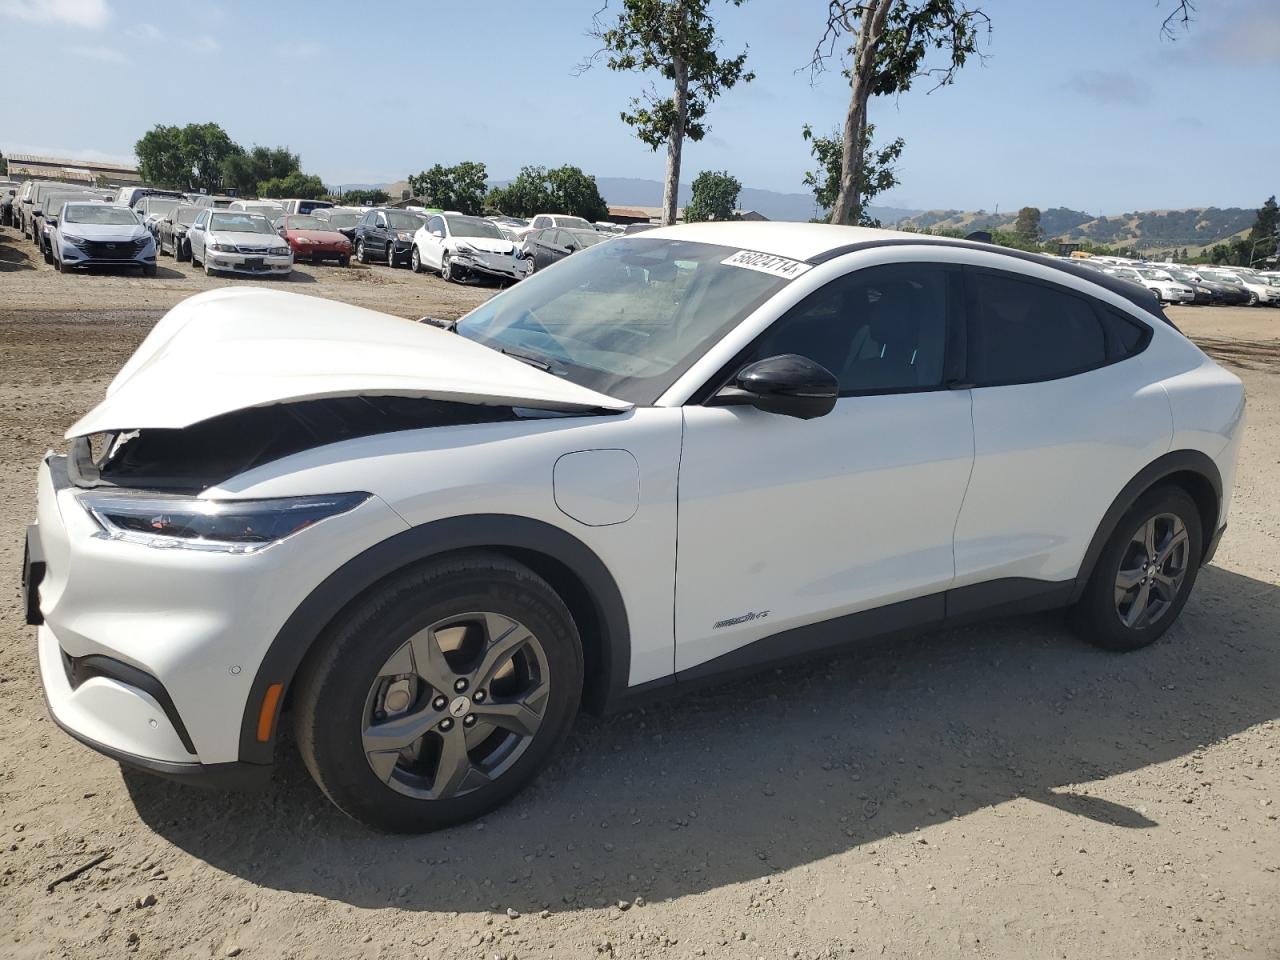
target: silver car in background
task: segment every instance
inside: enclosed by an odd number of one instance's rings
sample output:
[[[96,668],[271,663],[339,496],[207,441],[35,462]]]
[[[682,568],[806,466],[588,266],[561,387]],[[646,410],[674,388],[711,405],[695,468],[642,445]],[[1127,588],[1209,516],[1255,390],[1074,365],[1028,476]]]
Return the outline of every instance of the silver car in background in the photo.
[[[207,275],[219,272],[286,276],[292,271],[293,257],[291,248],[277,233],[271,221],[261,214],[243,211],[207,208],[203,208],[188,230],[187,241],[193,266],[204,266]]]
[[[50,242],[54,264],[60,273],[91,266],[110,266],[139,268],[145,276],[155,277],[156,273],[156,247],[153,237],[133,210],[119,204],[89,201],[64,203],[59,214],[52,215]]]

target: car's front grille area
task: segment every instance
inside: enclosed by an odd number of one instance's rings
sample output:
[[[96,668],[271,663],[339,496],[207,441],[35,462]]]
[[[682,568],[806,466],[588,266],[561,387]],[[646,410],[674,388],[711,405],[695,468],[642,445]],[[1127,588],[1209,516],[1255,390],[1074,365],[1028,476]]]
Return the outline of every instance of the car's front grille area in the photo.
[[[108,260],[131,260],[146,244],[146,238],[141,238],[135,241],[87,241],[83,249],[87,256],[95,259]]]
[[[240,254],[251,255],[266,255],[269,248],[266,246],[256,246],[238,245],[237,250]]]

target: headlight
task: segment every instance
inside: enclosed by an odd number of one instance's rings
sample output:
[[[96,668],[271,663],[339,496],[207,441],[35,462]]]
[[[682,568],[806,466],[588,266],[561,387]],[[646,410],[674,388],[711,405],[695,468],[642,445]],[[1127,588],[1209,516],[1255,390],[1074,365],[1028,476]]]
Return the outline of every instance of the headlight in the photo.
[[[468,244],[461,242],[456,243],[454,252],[457,254],[469,255],[473,255],[477,253],[477,250]]]
[[[208,250],[215,252],[232,253],[238,252],[236,246],[231,244],[218,243],[209,244]]]
[[[94,491],[79,494],[80,501],[101,528],[103,538],[141,544],[155,548],[183,549],[240,554],[255,553],[324,519],[350,511],[371,496],[364,492],[254,500],[204,500],[172,495]]]
[[[411,241],[413,238],[413,233],[408,231],[399,231],[396,235],[399,240],[406,241]]]
[[[86,239],[74,236],[64,234],[62,237],[63,241],[77,247],[82,247],[87,243]]]
[[[313,242],[311,239],[303,236],[298,236],[293,238],[295,242],[302,244],[308,244]]]
[[[281,247],[272,247],[268,252],[269,255],[276,256],[285,256],[289,255],[291,251],[288,246],[283,246]]]

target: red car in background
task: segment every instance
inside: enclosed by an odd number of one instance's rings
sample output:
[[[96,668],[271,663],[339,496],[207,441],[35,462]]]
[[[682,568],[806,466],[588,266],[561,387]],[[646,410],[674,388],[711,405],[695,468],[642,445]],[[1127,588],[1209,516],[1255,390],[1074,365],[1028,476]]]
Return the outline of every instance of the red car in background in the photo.
[[[348,266],[350,261],[351,245],[347,237],[334,229],[326,222],[312,215],[286,215],[276,221],[279,235],[286,240],[293,252],[295,261],[309,260],[314,263],[324,259],[336,259],[341,266]]]

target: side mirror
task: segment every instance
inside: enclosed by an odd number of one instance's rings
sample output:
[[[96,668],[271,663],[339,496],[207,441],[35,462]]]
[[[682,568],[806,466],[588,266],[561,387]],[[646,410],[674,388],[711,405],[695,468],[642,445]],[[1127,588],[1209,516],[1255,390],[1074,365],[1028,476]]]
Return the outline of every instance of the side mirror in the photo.
[[[432,236],[440,239],[444,239],[444,235],[442,231],[438,229],[434,229],[429,232]]]
[[[809,358],[794,354],[785,354],[759,360],[744,367],[734,379],[734,384],[721,389],[712,400],[715,405],[750,405],[764,412],[804,419],[819,418],[831,412],[839,395],[839,385],[834,375],[824,367]]]
[[[59,218],[56,216],[49,216],[47,219],[51,226],[55,226],[58,224]]]

